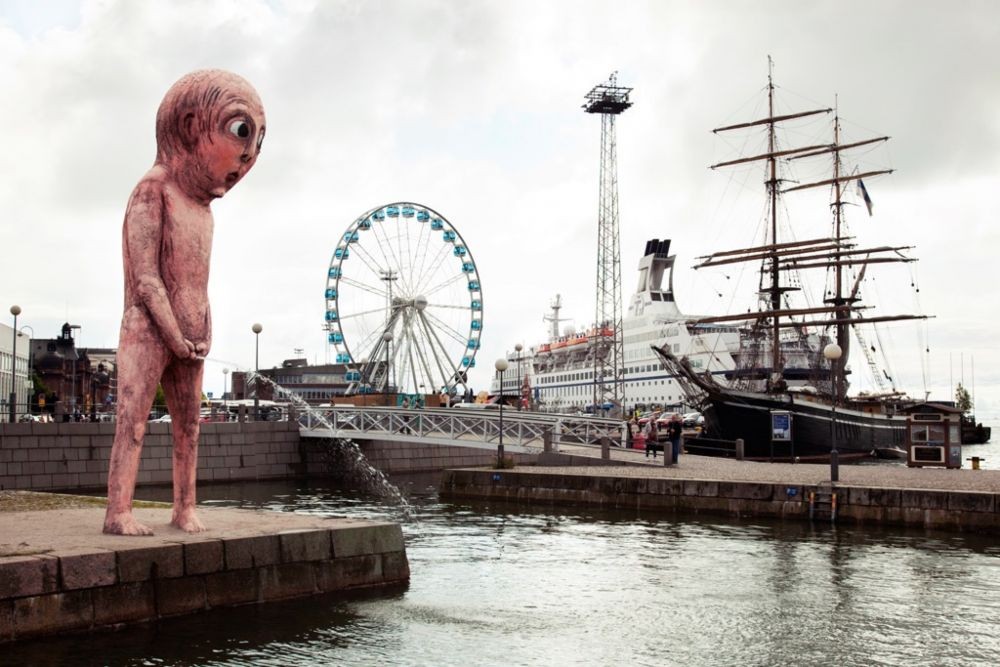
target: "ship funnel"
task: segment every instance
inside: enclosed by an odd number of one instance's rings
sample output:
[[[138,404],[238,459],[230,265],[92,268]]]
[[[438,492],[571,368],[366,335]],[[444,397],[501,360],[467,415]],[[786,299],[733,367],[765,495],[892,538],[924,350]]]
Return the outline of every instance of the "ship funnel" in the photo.
[[[656,250],[657,254],[663,255],[664,257],[669,256],[669,249],[671,241],[667,238],[666,240],[660,241]]]
[[[653,239],[646,242],[644,256],[647,256],[656,252],[659,241],[658,239]]]

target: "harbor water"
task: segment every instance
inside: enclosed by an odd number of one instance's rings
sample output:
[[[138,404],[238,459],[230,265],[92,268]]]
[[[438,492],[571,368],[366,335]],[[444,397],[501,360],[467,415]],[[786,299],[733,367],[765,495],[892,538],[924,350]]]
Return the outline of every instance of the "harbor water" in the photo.
[[[402,521],[412,573],[410,585],[397,590],[312,598],[210,612],[88,637],[69,637],[5,646],[0,651],[0,665],[743,665],[991,665],[1000,653],[996,621],[1000,614],[1000,548],[995,539],[975,535],[662,514],[443,502],[436,497],[437,475],[395,480],[410,500],[409,518],[394,503],[330,482],[280,482],[201,486],[200,500],[211,505]],[[143,498],[169,500],[169,489],[139,490]]]

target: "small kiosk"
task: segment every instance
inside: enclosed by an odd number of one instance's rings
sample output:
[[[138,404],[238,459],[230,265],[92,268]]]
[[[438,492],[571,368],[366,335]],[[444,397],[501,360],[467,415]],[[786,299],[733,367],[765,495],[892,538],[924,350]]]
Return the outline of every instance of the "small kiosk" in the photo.
[[[770,410],[771,428],[770,459],[774,460],[774,449],[775,443],[787,443],[789,450],[789,456],[794,462],[794,443],[792,437],[792,416],[791,412],[783,410]]]
[[[949,468],[962,468],[961,423],[962,411],[955,407],[934,403],[920,403],[901,410],[907,417],[907,466],[912,467],[935,466]]]

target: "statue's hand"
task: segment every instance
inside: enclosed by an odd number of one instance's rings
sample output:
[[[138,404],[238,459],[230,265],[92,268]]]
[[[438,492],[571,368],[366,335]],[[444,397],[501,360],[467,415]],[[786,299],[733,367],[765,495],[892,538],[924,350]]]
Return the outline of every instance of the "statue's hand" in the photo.
[[[183,360],[188,359],[193,359],[197,357],[195,346],[192,342],[185,338],[181,338],[179,342],[175,342],[171,347],[171,350],[176,357]]]
[[[206,357],[209,351],[210,347],[210,343],[207,341],[203,341],[195,344],[195,351],[197,356],[202,358]]]

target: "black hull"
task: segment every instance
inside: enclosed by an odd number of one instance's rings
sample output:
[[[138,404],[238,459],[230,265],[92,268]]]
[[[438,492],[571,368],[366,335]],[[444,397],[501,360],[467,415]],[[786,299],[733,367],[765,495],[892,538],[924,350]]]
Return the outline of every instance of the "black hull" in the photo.
[[[707,399],[703,411],[709,436],[729,440],[743,439],[747,457],[770,457],[820,456],[830,454],[835,439],[837,452],[847,454],[868,454],[874,456],[881,454],[904,451],[906,446],[906,418],[868,413],[811,402],[796,398],[721,390],[713,393]],[[771,410],[787,411],[792,414],[791,442],[771,442]]]

